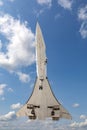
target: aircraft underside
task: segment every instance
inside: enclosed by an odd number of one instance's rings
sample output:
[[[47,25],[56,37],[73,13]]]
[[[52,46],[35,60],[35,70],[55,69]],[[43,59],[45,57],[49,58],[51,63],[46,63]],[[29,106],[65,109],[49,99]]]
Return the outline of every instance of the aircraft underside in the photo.
[[[40,82],[38,78],[37,77],[35,84],[34,89],[31,96],[25,105],[17,112],[17,116],[27,116],[31,119],[44,119],[50,117],[54,120],[59,120],[59,118],[65,118],[70,119],[71,117],[67,110],[58,102],[54,95],[52,91],[49,83],[47,78],[42,81],[42,86],[38,83]]]

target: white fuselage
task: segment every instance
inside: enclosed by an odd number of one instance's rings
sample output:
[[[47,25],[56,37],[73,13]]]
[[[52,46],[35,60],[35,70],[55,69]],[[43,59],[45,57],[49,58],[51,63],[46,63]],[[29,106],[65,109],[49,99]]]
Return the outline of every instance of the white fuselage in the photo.
[[[46,55],[46,48],[44,43],[44,39],[43,39],[41,31],[39,26],[37,23],[36,34],[36,62],[37,76],[39,79],[43,79],[46,78],[47,74],[46,69],[47,60]]]

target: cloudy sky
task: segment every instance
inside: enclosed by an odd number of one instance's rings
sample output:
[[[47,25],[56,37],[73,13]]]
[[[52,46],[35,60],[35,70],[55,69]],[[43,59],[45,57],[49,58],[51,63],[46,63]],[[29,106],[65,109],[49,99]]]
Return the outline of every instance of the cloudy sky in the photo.
[[[77,130],[87,130],[87,70],[87,12],[87,0],[31,0],[33,1],[27,0],[0,0],[0,130],[25,130],[27,129],[32,130],[36,130],[40,129],[45,130]],[[58,99],[63,105],[72,115],[72,120],[70,121],[62,119],[59,121],[54,122],[49,119],[42,121],[31,121],[26,118],[17,118],[15,113],[27,100],[31,94],[36,76],[35,51],[35,31],[37,20],[41,27],[44,37],[46,45],[48,64],[47,74],[53,91]]]

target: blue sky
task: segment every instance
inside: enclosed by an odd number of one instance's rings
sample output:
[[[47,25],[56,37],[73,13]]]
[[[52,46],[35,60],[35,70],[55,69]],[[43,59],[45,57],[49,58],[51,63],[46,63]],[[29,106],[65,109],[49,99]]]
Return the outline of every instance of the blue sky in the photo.
[[[24,130],[29,128],[31,130],[45,129],[56,130],[63,130],[61,129],[70,130],[74,129],[77,130],[87,130],[87,100],[86,102],[87,96],[87,0],[78,0],[80,1],[74,0],[33,0],[31,1],[27,0],[23,1],[19,0],[0,0],[0,128],[3,130],[20,130],[20,129]],[[73,119],[70,121],[61,119],[60,121],[54,122],[50,120],[40,121],[31,121],[26,118],[17,118],[15,114],[18,109],[25,103],[31,94],[36,76],[35,53],[35,31],[37,20],[41,27],[44,37],[46,45],[46,51],[48,60],[47,71],[48,77],[52,88],[57,98],[63,105],[71,114]]]

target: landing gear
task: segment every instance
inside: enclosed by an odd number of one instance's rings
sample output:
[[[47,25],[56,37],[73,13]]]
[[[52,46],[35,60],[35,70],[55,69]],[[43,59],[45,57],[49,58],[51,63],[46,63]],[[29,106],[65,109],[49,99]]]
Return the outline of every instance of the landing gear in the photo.
[[[39,105],[27,104],[27,109],[31,111],[31,115],[30,113],[28,117],[30,118],[29,119],[35,120],[36,118],[35,110],[36,108],[40,108],[40,106]]]
[[[36,116],[34,108],[31,110],[31,115],[29,115],[29,119],[35,120],[36,118]]]
[[[58,120],[59,120],[60,116],[59,117],[60,113],[60,109],[59,105],[54,105],[56,106],[48,106],[49,109],[52,109],[51,114],[52,120],[55,120],[53,121]],[[59,112],[59,115],[55,113],[57,112],[55,111]]]
[[[55,114],[54,110],[52,110],[51,115],[52,116],[56,115]]]

